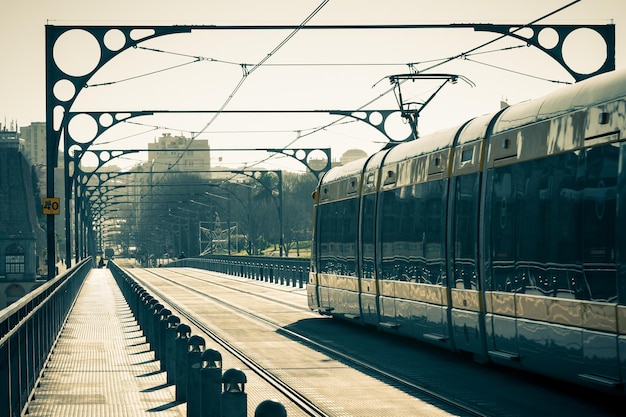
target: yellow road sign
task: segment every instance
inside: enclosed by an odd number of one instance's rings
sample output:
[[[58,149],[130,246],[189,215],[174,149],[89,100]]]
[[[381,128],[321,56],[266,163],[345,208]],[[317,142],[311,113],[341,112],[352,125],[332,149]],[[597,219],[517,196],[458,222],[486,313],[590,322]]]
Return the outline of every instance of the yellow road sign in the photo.
[[[60,214],[60,198],[43,198],[42,206],[43,214],[46,215],[56,215]]]

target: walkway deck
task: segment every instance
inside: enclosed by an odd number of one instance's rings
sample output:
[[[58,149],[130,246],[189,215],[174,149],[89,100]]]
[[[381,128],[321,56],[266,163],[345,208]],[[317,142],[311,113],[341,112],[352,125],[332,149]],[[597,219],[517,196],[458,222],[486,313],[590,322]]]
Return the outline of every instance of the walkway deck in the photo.
[[[34,397],[28,408],[28,417],[51,416],[73,417],[120,416],[128,417],[148,415],[156,417],[178,417],[186,415],[186,403],[175,403],[175,387],[166,385],[166,373],[159,371],[159,362],[154,360],[154,356],[108,269],[93,269],[88,275],[45,369],[39,385],[35,390]]]

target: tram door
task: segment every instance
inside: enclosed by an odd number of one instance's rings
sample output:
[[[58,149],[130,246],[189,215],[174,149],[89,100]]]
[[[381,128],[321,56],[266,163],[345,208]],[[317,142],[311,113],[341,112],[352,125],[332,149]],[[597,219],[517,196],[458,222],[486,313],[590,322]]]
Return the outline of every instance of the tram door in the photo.
[[[379,321],[378,312],[378,293],[376,275],[376,262],[375,258],[376,238],[376,202],[377,194],[374,193],[362,196],[361,205],[360,238],[361,245],[360,252],[361,256],[359,276],[360,278],[360,301],[361,315],[363,322],[368,324],[377,325]]]
[[[452,198],[450,224],[452,232],[451,240],[452,268],[449,284],[452,308],[451,313],[451,331],[454,341],[455,349],[474,353],[477,358],[484,355],[485,350],[484,337],[484,313],[482,307],[478,268],[478,238],[479,224],[480,172],[456,177],[452,181],[450,192]]]

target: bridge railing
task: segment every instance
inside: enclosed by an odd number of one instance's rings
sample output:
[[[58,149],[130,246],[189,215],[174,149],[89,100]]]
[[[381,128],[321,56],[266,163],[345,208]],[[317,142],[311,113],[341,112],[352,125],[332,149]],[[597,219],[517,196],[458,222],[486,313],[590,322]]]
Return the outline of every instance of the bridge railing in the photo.
[[[87,258],[69,270],[42,285],[17,301],[0,311],[0,417],[17,417],[21,415],[37,382],[82,284],[89,271],[93,266],[93,259]]]
[[[248,401],[245,389],[247,377],[241,369],[233,368],[222,371],[222,353],[213,349],[207,349],[206,339],[199,334],[193,335],[189,324],[181,322],[181,317],[194,321],[190,315],[170,310],[166,302],[162,303],[137,281],[130,271],[126,271],[111,261],[107,264],[119,286],[156,359],[160,362],[160,370],[167,372],[167,383],[174,385],[176,401],[187,403],[187,417],[236,417],[248,415]],[[253,416],[264,417],[286,416],[287,412],[283,404],[275,400],[264,400],[256,408]]]
[[[181,259],[171,262],[164,266],[171,267],[192,267],[256,280],[302,288],[307,283],[310,269],[310,259],[306,258],[268,257],[246,256],[228,256],[214,255],[214,256],[203,258],[187,258]]]

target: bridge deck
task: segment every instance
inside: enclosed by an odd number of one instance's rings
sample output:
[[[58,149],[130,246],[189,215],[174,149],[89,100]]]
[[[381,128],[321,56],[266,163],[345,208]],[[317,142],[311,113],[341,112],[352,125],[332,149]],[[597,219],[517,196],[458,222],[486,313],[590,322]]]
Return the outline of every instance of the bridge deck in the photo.
[[[84,416],[187,416],[187,401],[176,401],[176,387],[167,383],[167,373],[160,371],[160,364],[141,330],[109,269],[93,269],[89,273],[65,324],[28,409],[28,417],[59,416],[69,417]],[[446,415],[450,414],[383,382],[294,340],[259,320],[249,319],[199,294],[192,296],[186,288],[169,285],[168,281],[148,270],[131,268],[133,275],[167,293],[168,297],[192,314],[205,318],[218,333],[228,335],[235,344],[293,386],[328,409],[332,415],[342,416],[397,415]],[[307,310],[305,290],[184,268],[158,268],[159,274],[180,281],[186,280],[195,285],[204,285],[202,293],[211,293],[213,298],[243,305],[253,311],[290,323],[313,318],[321,323],[329,321]],[[245,391],[248,401],[247,415],[251,417],[262,400],[275,399],[284,404],[290,417],[307,415],[244,364],[222,348],[218,348],[223,355],[223,367],[243,369],[247,377]],[[273,299],[280,299],[290,305],[303,307],[299,309],[277,306]],[[192,333],[201,334],[194,326]]]
[[[131,416],[150,415],[155,417],[186,416],[186,403],[175,402],[175,387],[166,385],[166,373],[159,371],[159,362],[154,360],[154,356],[108,269],[93,269],[88,275],[56,345],[28,408],[29,417],[50,416]]]

